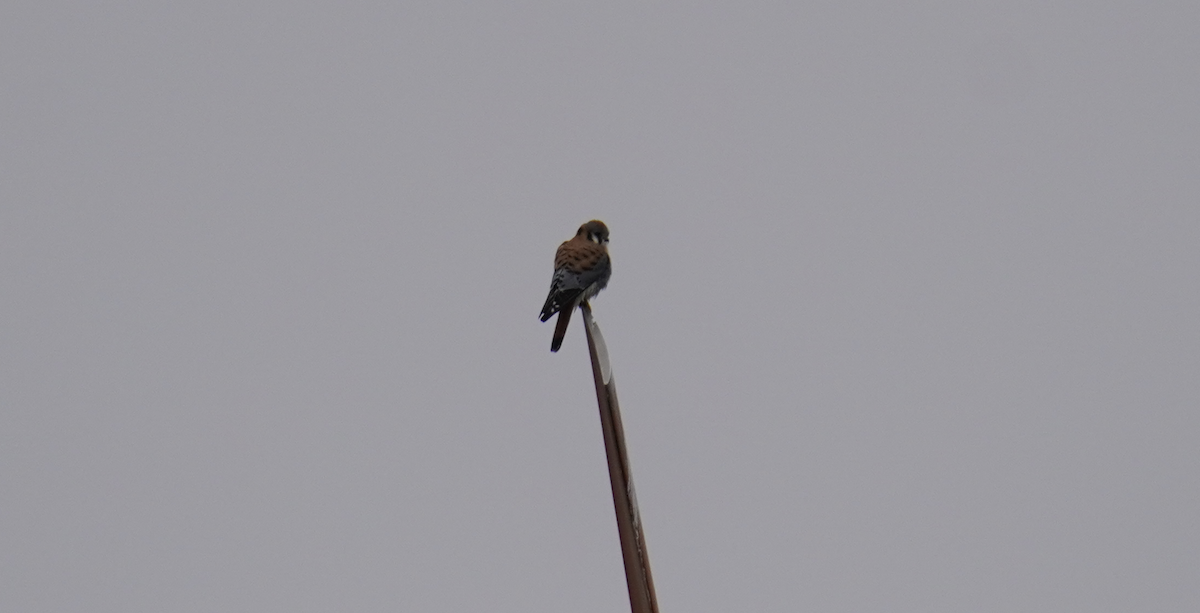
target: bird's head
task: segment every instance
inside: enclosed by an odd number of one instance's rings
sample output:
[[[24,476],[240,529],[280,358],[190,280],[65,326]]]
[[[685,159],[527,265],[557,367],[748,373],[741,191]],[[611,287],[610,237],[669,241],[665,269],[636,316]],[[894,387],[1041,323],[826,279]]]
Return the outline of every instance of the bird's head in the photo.
[[[591,220],[582,225],[577,232],[577,236],[602,245],[606,245],[609,241],[609,232],[607,226],[602,222],[598,220]]]

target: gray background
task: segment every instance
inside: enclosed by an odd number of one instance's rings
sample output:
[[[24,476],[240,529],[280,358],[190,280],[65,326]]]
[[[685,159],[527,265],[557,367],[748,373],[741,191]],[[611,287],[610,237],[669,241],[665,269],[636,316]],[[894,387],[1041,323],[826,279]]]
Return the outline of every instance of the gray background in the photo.
[[[811,3],[459,2],[7,2],[0,10],[0,606],[14,612],[618,611],[628,606],[582,329],[573,326],[559,355],[548,353],[552,325],[537,322],[557,244],[594,216],[611,225],[615,277],[595,306],[612,354],[662,611],[1163,611],[1196,612],[1200,596],[1200,3],[1184,2]]]

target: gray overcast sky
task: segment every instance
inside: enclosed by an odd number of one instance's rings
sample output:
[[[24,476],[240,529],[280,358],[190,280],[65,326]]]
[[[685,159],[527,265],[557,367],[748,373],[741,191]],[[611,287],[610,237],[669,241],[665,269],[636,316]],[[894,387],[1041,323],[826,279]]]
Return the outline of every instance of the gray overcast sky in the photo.
[[[553,324],[538,323],[557,245],[591,217],[611,226],[614,279],[595,304],[612,356],[662,611],[1195,612],[1200,602],[1200,3],[1180,2],[284,2],[4,2],[0,16],[0,610],[18,612],[619,611],[628,607],[585,343],[576,324],[558,355],[548,351]]]

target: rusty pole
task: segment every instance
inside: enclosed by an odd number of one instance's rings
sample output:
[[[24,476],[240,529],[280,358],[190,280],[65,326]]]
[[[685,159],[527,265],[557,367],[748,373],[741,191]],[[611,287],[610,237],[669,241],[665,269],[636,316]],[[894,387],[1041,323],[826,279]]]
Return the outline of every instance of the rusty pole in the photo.
[[[587,303],[583,302],[580,306],[585,324],[611,483],[618,530],[625,569],[632,613],[658,613],[658,609],[647,550],[630,469],[614,382],[604,340]]]

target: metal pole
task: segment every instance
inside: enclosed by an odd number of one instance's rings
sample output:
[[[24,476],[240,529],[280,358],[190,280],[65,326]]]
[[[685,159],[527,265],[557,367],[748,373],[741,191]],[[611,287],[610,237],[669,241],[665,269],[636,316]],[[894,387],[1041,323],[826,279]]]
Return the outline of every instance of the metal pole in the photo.
[[[636,495],[630,470],[617,398],[606,346],[598,326],[592,317],[590,306],[584,301],[580,306],[585,324],[611,483],[618,530],[625,569],[632,613],[658,613],[658,609],[647,550],[637,505]]]

